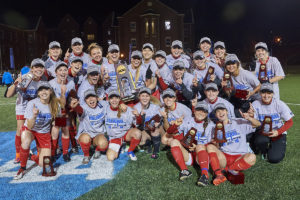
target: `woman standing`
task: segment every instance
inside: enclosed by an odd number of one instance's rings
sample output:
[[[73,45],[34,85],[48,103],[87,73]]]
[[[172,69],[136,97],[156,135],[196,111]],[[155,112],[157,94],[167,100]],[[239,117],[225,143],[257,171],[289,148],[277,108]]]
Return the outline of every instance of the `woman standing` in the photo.
[[[51,41],[49,45],[48,56],[49,56],[47,60],[45,62],[45,67],[47,71],[48,76],[52,78],[56,77],[55,69],[56,63],[60,61],[60,58],[62,54],[62,50],[59,42],[55,41]]]

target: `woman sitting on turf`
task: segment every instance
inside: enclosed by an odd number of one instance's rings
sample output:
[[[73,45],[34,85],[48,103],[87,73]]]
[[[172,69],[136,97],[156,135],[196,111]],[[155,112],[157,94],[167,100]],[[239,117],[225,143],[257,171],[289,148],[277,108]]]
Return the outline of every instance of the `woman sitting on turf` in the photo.
[[[293,124],[293,119],[294,115],[288,106],[282,101],[274,97],[274,86],[269,83],[263,83],[261,87],[260,92],[261,100],[254,101],[252,105],[254,107],[248,111],[257,119],[263,124],[264,118],[270,115],[272,123],[272,131],[266,130],[269,135],[264,135],[256,133],[254,140],[254,147],[256,151],[261,152],[265,156],[270,163],[278,163],[283,159],[285,155],[286,145],[286,139],[287,131]],[[282,120],[285,120],[284,124]]]
[[[79,100],[75,98],[72,98],[70,105],[73,111],[77,112],[79,116],[79,124],[78,133],[75,138],[79,141],[82,150],[84,154],[84,157],[82,163],[84,164],[88,164],[90,159],[90,155],[89,153],[91,142],[93,142],[93,145],[97,147],[93,157],[94,159],[98,159],[101,155],[101,151],[105,151],[108,146],[108,141],[104,135],[105,129],[104,123],[106,111],[108,104],[106,101],[102,101],[98,102],[98,98],[94,89],[89,89],[84,92],[84,98],[85,102],[80,107]]]
[[[173,125],[170,126],[167,131],[168,134],[180,133],[184,133],[185,136],[191,128],[198,129],[195,136],[196,144],[192,143],[194,144],[188,149],[184,148],[179,140],[175,139],[171,140],[171,150],[173,157],[181,170],[179,177],[181,181],[192,175],[192,172],[188,170],[186,165],[192,165],[196,161],[200,165],[201,169],[201,175],[197,182],[197,185],[202,186],[206,186],[210,183],[208,182],[209,174],[208,176],[209,163],[209,159],[208,154],[206,150],[207,145],[211,140],[212,129],[214,128],[214,123],[209,120],[208,115],[208,108],[207,104],[203,102],[196,103],[194,114],[194,118],[185,119],[179,118],[172,122]]]
[[[21,167],[18,172],[13,179],[17,180],[22,178],[25,172],[30,149],[31,142],[35,139],[38,148],[39,156],[34,155],[30,158],[42,167],[43,165],[43,156],[51,156],[51,137],[50,132],[52,119],[58,115],[59,111],[59,101],[56,97],[49,83],[47,82],[40,81],[37,88],[37,95],[38,97],[28,102],[25,112],[24,117],[26,120],[24,125],[22,129],[24,130],[21,134],[21,142],[20,157]]]
[[[107,152],[107,156],[108,160],[113,161],[118,157],[120,148],[123,142],[131,142],[128,150],[128,155],[132,161],[138,160],[133,151],[140,142],[141,136],[141,131],[136,128],[131,128],[133,124],[134,120],[133,110],[128,106],[125,112],[120,109],[120,95],[118,90],[110,90],[108,94],[108,100],[110,106],[107,106],[105,120],[105,125],[107,133],[109,137],[109,144]]]
[[[212,169],[217,177],[213,181],[213,185],[218,185],[221,183],[227,181],[226,177],[222,174],[221,169],[225,168],[224,169],[229,172],[230,177],[234,177],[234,176],[243,178],[243,174],[240,172],[249,168],[255,164],[256,160],[256,155],[252,153],[248,150],[250,149],[246,141],[246,135],[255,131],[255,128],[260,126],[262,124],[260,122],[252,117],[250,117],[248,113],[241,113],[244,119],[241,118],[231,119],[228,118],[228,111],[224,103],[220,103],[215,106],[215,114],[219,122],[223,123],[225,134],[225,139],[222,134],[218,134],[217,137],[212,139],[215,140],[215,144],[209,144],[207,147],[207,151],[209,155],[210,163]],[[223,139],[227,140],[223,143],[217,144],[216,139],[222,140]]]

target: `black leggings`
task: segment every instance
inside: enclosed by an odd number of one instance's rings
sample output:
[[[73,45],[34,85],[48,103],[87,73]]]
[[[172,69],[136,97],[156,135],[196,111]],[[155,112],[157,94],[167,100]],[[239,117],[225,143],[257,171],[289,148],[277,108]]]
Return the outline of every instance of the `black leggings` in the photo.
[[[254,144],[255,148],[263,154],[266,154],[267,156],[268,161],[271,163],[278,163],[283,160],[284,156],[285,158],[286,144],[286,135],[284,134],[278,139],[276,141],[272,141],[269,137],[259,134],[256,133],[254,137]]]

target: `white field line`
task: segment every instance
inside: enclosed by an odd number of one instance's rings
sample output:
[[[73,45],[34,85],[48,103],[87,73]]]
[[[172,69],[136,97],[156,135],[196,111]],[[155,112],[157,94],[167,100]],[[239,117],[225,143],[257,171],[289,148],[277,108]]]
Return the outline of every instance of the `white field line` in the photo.
[[[4,103],[0,104],[0,106],[10,105],[17,104],[14,102],[10,102],[12,103]]]
[[[300,104],[291,103],[287,103],[285,104],[292,105],[300,106]]]

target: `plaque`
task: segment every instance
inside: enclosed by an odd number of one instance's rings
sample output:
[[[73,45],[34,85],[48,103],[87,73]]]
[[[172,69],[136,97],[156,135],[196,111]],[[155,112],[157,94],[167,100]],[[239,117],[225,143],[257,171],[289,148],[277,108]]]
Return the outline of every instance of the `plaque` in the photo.
[[[223,143],[227,142],[225,134],[225,131],[223,122],[216,122],[215,130],[214,135],[214,140],[218,143]]]
[[[137,92],[136,87],[132,78],[132,76],[128,69],[127,65],[125,64],[115,64],[115,70],[116,72],[118,89],[122,100],[124,102],[128,102],[136,99]]]
[[[242,99],[246,99],[249,92],[248,90],[244,90],[236,89],[235,93],[235,97],[238,98]]]
[[[150,120],[145,123],[145,130],[151,132],[152,132],[158,127],[155,127],[155,123],[160,123],[161,119],[161,117],[157,114],[154,116],[153,116]]]
[[[259,132],[263,135],[268,136],[272,133],[270,133],[272,130],[272,118],[269,116],[265,116],[262,124],[261,132]]]
[[[267,68],[265,64],[261,64],[259,69],[258,78],[261,83],[268,82],[267,72]]]
[[[195,137],[197,132],[197,129],[193,128],[191,128],[188,132],[180,141],[181,145],[184,147],[188,150],[189,148],[193,146],[193,143],[196,143]]]
[[[42,176],[46,176],[47,177],[51,176],[55,176],[56,174],[55,170],[54,172],[53,164],[52,160],[50,156],[44,156],[43,159],[43,171]],[[51,167],[50,168],[50,172],[47,172],[46,167],[47,166]]]
[[[213,82],[209,80],[211,79],[210,78],[213,73],[214,75],[214,68],[211,66],[209,67],[204,79],[203,78],[203,83],[206,84],[210,82]]]
[[[233,83],[231,78],[231,74],[227,72],[224,73],[223,81],[227,82],[226,83],[226,85],[222,88],[226,91],[232,91],[234,88]]]

